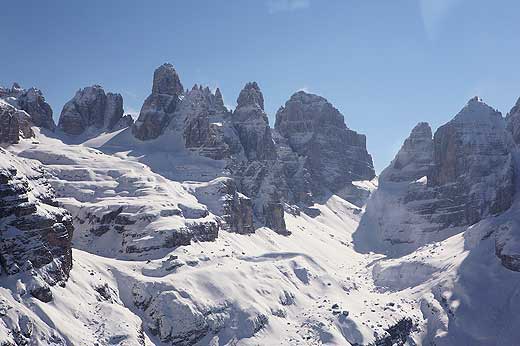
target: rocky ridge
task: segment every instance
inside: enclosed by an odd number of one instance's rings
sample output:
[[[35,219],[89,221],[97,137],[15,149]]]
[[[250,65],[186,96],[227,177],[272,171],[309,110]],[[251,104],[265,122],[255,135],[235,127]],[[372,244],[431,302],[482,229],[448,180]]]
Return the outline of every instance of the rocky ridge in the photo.
[[[24,111],[29,115],[31,124],[43,128],[53,131],[56,126],[54,122],[52,109],[45,99],[41,90],[35,88],[31,88],[27,90],[22,88],[15,82],[11,88],[4,88],[0,87],[0,99],[3,99],[14,107],[22,111]]]
[[[80,135],[90,128],[97,130],[102,130],[111,131],[130,126],[133,122],[131,115],[124,115],[123,104],[123,100],[122,95],[108,92],[107,94],[100,85],[94,85],[78,90],[72,99],[65,104],[60,115],[58,126],[64,132],[70,135]]]
[[[465,227],[472,225],[489,216],[501,214],[512,206],[515,191],[514,174],[514,148],[510,133],[506,128],[506,123],[501,114],[484,103],[478,98],[473,98],[453,119],[439,128],[433,137],[428,123],[419,123],[413,130],[388,168],[383,171],[379,179],[379,189],[369,201],[361,229],[369,233],[372,232],[382,246],[395,255],[409,252],[425,244],[445,239],[456,233],[463,231]]]

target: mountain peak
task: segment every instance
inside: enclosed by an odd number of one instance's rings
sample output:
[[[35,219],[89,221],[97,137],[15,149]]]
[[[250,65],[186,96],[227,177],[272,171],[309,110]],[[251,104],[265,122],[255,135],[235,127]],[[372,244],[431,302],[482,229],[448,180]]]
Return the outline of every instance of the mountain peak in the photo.
[[[164,64],[158,67],[154,72],[153,82],[152,93],[157,94],[180,95],[182,94],[184,89],[182,85],[178,74],[172,64],[168,63],[164,63]]]
[[[264,108],[264,100],[263,95],[257,83],[254,81],[252,82],[248,82],[241,91],[237,100],[237,108],[247,106],[252,106],[256,105],[263,110]]]

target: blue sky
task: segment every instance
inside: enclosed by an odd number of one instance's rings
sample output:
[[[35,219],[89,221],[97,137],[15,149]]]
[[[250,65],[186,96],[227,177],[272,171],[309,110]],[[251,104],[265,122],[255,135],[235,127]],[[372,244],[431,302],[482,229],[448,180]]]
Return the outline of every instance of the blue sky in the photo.
[[[516,0],[359,0],[325,1],[312,0],[142,1],[102,1],[35,0],[11,2],[0,14],[0,28],[3,40],[0,55],[0,84],[8,86],[15,80],[25,87],[36,86],[43,90],[57,117],[64,103],[81,87],[99,83],[107,90],[122,93],[127,111],[136,113],[150,91],[153,69],[164,62],[172,62],[176,67],[186,88],[198,83],[221,88],[226,104],[234,106],[237,95],[246,81],[256,80],[263,91],[271,125],[276,111],[295,91],[302,89],[323,95],[342,112],[349,127],[367,135],[368,146],[378,170],[384,168],[393,157],[412,127],[419,121],[429,121],[434,128],[449,120],[472,96],[479,95],[490,105],[506,113],[520,95],[520,38],[520,3]]]

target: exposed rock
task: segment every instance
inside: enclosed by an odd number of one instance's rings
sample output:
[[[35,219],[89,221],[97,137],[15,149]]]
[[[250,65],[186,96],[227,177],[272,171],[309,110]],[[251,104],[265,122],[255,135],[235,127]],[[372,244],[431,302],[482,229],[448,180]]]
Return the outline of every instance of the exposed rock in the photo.
[[[9,144],[18,143],[20,138],[29,138],[34,136],[34,133],[31,128],[30,116],[24,111],[19,110],[4,101],[0,99],[0,143]]]
[[[233,114],[232,119],[233,125],[237,132],[248,160],[272,160],[276,159],[276,150],[269,125],[267,116],[264,110],[264,103],[263,96],[256,82],[250,82],[245,85],[237,100],[238,105]]]
[[[29,270],[37,270],[34,275],[42,278],[36,280],[31,291],[34,296],[44,301],[48,301],[49,293],[46,284],[52,285],[67,279],[72,265],[71,239],[73,230],[71,217],[65,210],[55,206],[53,192],[43,176],[43,172],[39,166],[27,163],[0,148],[0,215],[2,222],[0,226],[0,273],[10,275]]]
[[[432,132],[429,124],[425,122],[421,122],[415,126],[410,135],[405,141],[394,159],[389,166],[381,174],[379,178],[379,183],[382,184],[386,181],[398,182],[403,181],[412,182],[428,175],[433,166],[433,141]]]
[[[284,213],[283,204],[276,200],[267,202],[264,206],[263,212],[265,220],[265,226],[273,230],[278,233],[287,235],[291,233],[287,230],[284,218]]]
[[[79,90],[71,100],[65,104],[61,113],[58,125],[65,133],[72,135],[77,135],[81,134],[90,127],[99,130],[104,130],[111,131],[119,122],[123,116],[123,100],[120,94],[106,93],[100,85],[94,85]]]
[[[234,180],[227,180],[224,185],[225,187],[223,192],[227,195],[224,205],[224,219],[230,231],[241,234],[254,233],[255,229],[253,219],[253,206],[250,198],[238,192]]]
[[[18,143],[19,139],[20,127],[18,120],[18,117],[15,116],[16,112],[16,109],[10,105],[0,100],[0,143],[12,144],[13,143]]]
[[[520,98],[519,98],[514,106],[507,115],[506,117],[507,129],[511,132],[513,139],[516,144],[520,144]]]
[[[5,100],[17,109],[25,111],[30,117],[30,123],[36,126],[48,129],[52,131],[54,130],[56,126],[52,117],[53,113],[51,107],[46,101],[42,93],[39,89],[33,88],[26,90],[22,88],[15,82],[11,88],[0,88],[0,98]]]
[[[340,112],[322,97],[300,91],[291,96],[284,106],[279,109],[276,115],[275,129],[282,136],[286,138],[290,147],[299,155],[305,158],[305,168],[311,174],[312,187],[314,194],[321,194],[327,190],[335,192],[358,180],[371,180],[375,175],[371,156],[367,153],[365,136],[348,129]]]
[[[166,63],[155,70],[151,95],[146,99],[141,109],[139,117],[132,129],[134,136],[139,139],[143,140],[147,140],[155,138],[162,134],[165,129],[170,122],[184,92],[178,75],[172,65]]]
[[[495,236],[495,254],[500,260],[503,266],[510,270],[520,272],[520,234],[518,226],[519,224],[517,219],[514,216],[510,221],[500,226],[496,235]]]
[[[447,225],[463,225],[476,223],[484,217],[490,214],[496,214],[506,210],[511,206],[514,190],[513,183],[512,140],[505,127],[505,122],[501,114],[484,103],[478,98],[473,98],[468,103],[455,117],[452,121],[440,127],[436,132],[434,138],[434,165],[428,177],[428,186],[435,189],[441,204],[440,209],[449,216],[443,223]]]
[[[187,93],[179,106],[179,111],[185,118],[184,136],[186,148],[196,150],[202,155],[218,160],[231,157],[229,156],[242,150],[238,137],[235,132],[230,123],[231,114],[224,105],[219,89],[213,94],[209,89],[195,86]]]
[[[418,124],[388,168],[384,170],[380,178],[380,187],[370,200],[355,237],[362,237],[362,233],[371,234],[383,244],[391,245],[382,247],[381,251],[398,255],[410,252],[425,244],[443,240],[463,230],[465,226],[472,225],[486,217],[504,212],[511,206],[514,192],[512,149],[512,140],[501,114],[490,107],[477,98],[473,98],[452,120],[438,129],[435,134],[432,142],[427,124]]]
[[[30,115],[31,121],[34,125],[40,127],[48,129],[54,131],[56,127],[53,118],[53,113],[52,109],[45,99],[42,93],[39,89],[31,88],[21,94],[18,98],[18,102],[19,108],[25,111]]]

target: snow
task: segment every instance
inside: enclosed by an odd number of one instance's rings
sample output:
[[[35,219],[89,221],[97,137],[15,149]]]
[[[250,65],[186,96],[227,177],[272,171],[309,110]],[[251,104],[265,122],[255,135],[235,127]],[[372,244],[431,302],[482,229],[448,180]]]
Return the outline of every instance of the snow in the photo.
[[[32,338],[36,345],[60,344],[65,345],[163,345],[200,338],[197,345],[366,345],[385,335],[385,330],[404,317],[410,317],[417,328],[408,341],[408,345],[513,345],[520,337],[520,275],[503,267],[494,253],[494,237],[488,235],[503,223],[499,218],[489,219],[439,241],[433,235],[426,245],[407,255],[393,258],[372,252],[379,249],[369,233],[358,239],[353,239],[366,210],[336,195],[310,208],[317,213],[284,214],[290,236],[280,235],[266,228],[258,229],[255,234],[243,235],[221,231],[214,242],[195,241],[175,248],[161,248],[165,235],[192,222],[216,222],[222,213],[217,186],[227,178],[223,163],[194,155],[175,142],[178,135],[174,129],[157,139],[145,142],[134,140],[127,129],[102,135],[77,144],[65,144],[60,139],[48,137],[35,129],[38,144],[24,140],[8,149],[22,157],[37,160],[44,164],[59,201],[75,216],[74,265],[66,287],[52,287],[54,301],[46,304],[24,295],[21,276],[3,278],[0,287],[0,316],[3,306],[11,306],[0,320],[0,340],[13,340],[13,332],[27,330],[28,320],[32,326]],[[129,223],[122,234],[112,229],[100,235],[92,233],[93,222],[83,221],[101,217],[121,207],[121,214]],[[391,200],[381,199],[379,207],[392,209],[386,222],[389,228],[403,220],[402,210]],[[377,179],[352,183],[369,194],[378,187]],[[403,183],[389,183],[387,188],[394,188],[397,197]],[[136,245],[141,252],[125,252],[129,244]]]

